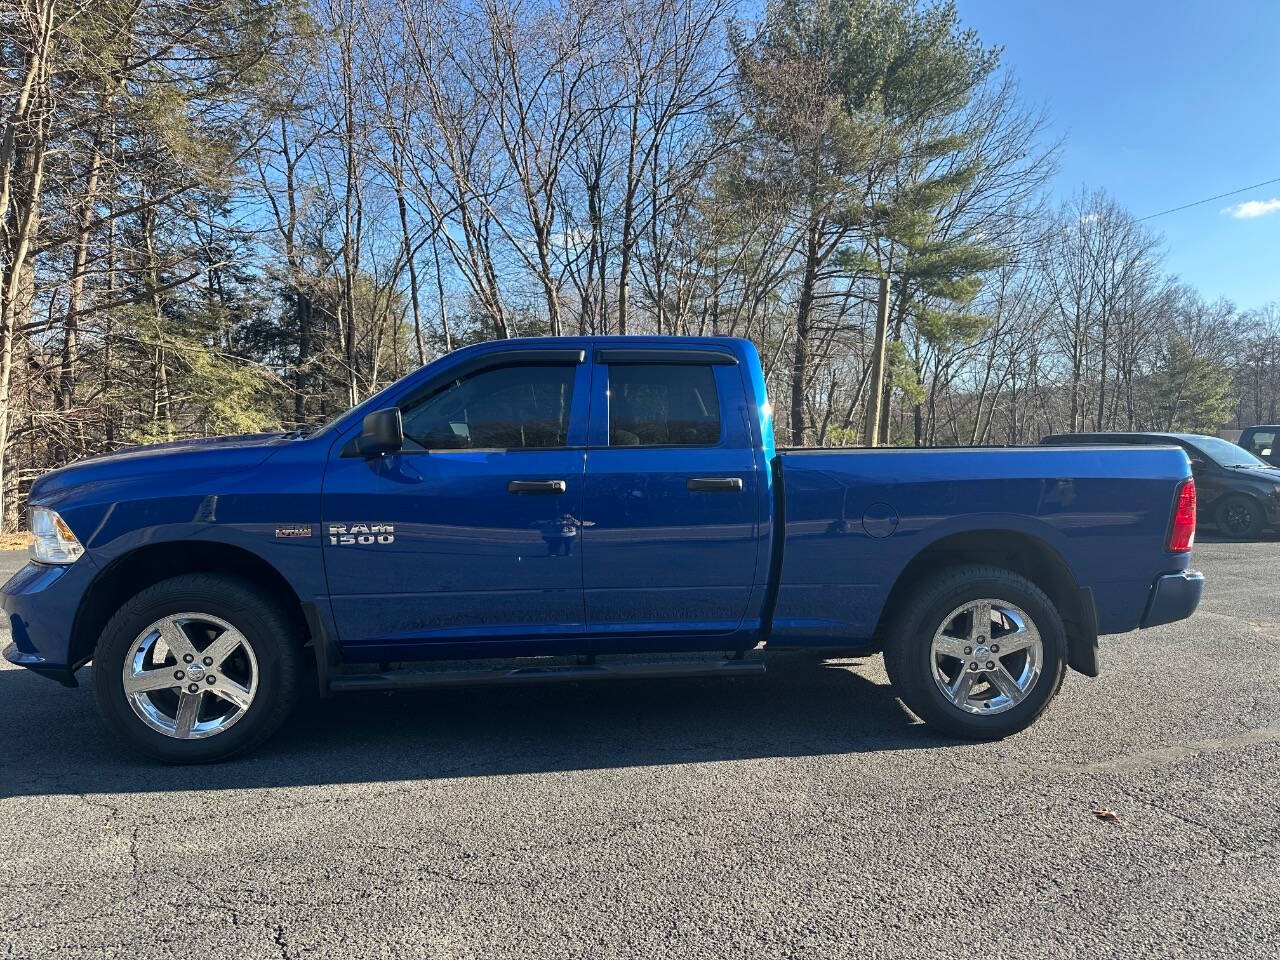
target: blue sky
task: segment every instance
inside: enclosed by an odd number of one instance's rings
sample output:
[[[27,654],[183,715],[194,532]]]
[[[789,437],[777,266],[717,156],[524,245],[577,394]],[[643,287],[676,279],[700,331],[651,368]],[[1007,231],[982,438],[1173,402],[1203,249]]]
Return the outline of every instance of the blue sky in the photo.
[[[1083,184],[1105,188],[1138,217],[1280,176],[1280,0],[1110,0],[956,0],[961,17],[989,43],[1005,46],[1003,61],[1019,79],[1024,98],[1047,107],[1051,133],[1066,135],[1055,192],[1064,197]],[[1169,268],[1210,298],[1224,295],[1246,309],[1280,298],[1280,186],[1280,182],[1147,222],[1165,237]],[[1222,210],[1253,201],[1244,211],[1262,215],[1236,216]]]

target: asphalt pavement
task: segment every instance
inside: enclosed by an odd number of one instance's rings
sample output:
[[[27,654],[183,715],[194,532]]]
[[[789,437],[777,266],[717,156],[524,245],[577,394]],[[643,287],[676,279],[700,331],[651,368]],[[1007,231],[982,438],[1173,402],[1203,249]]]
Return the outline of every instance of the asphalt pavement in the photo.
[[[166,767],[134,757],[101,727],[87,685],[71,691],[6,665],[0,671],[0,956],[29,958],[700,957],[1276,957],[1280,927],[1280,543],[1201,543],[1194,554],[1209,580],[1203,608],[1190,621],[1104,640],[1104,673],[1095,681],[1070,674],[1058,700],[1034,728],[1005,742],[978,745],[939,739],[909,717],[890,694],[879,658],[772,670],[766,677],[365,694],[308,703],[267,746],[248,758],[207,767]],[[3,554],[0,577],[22,564],[19,554]]]

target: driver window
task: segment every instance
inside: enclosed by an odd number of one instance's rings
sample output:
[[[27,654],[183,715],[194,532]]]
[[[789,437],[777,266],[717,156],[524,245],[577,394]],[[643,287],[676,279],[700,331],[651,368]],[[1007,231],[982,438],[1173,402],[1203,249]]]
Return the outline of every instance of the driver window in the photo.
[[[485,369],[455,380],[402,410],[404,436],[408,449],[521,449],[565,447],[576,367],[571,364],[528,364]]]
[[[1266,432],[1255,432],[1250,439],[1250,451],[1256,455],[1264,457],[1271,454],[1275,438],[1275,432],[1270,431]]]

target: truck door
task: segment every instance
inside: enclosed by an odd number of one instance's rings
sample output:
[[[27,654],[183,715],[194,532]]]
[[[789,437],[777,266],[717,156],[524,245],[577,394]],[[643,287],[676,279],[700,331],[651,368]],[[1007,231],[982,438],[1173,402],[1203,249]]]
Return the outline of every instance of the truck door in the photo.
[[[590,370],[583,350],[521,350],[498,355],[493,362],[429,385],[400,404],[406,444],[403,452],[372,459],[345,455],[336,443],[325,477],[323,548],[331,601],[345,659],[365,661],[521,655],[550,652],[584,634],[580,535]]]
[[[760,477],[749,430],[744,387],[736,358],[729,352],[692,349],[618,347],[597,349],[583,517],[584,596],[587,626],[598,637],[597,651],[708,649],[739,629],[750,602],[758,562]]]

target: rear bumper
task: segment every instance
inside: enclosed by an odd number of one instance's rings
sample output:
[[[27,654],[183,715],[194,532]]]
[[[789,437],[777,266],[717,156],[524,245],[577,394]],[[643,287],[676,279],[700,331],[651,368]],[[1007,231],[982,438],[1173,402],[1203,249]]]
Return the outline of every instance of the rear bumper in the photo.
[[[1196,610],[1204,591],[1204,576],[1199,572],[1191,569],[1158,577],[1152,587],[1150,596],[1140,626],[1147,628],[1187,618]]]

